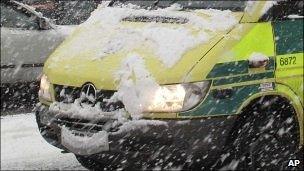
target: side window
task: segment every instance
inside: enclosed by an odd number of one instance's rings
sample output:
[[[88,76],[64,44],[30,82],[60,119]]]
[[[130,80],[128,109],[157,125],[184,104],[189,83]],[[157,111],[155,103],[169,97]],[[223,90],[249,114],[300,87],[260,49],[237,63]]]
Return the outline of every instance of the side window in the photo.
[[[260,21],[277,21],[291,19],[289,18],[303,16],[303,5],[304,1],[286,0],[284,1],[279,1],[264,14],[260,19]]]
[[[278,1],[276,5],[275,5],[265,14],[264,19],[267,21],[272,21],[272,26],[274,31],[276,50],[276,54],[278,55],[291,54],[303,52],[303,5],[304,1],[294,1],[289,0],[285,1]]]
[[[39,29],[39,26],[37,21],[37,17],[34,15],[30,14],[24,9],[15,6],[9,5],[7,5],[3,3],[1,3],[1,27],[16,28],[29,29],[27,30]]]
[[[273,22],[274,33],[276,38],[275,40],[276,42],[276,54],[279,55],[298,53],[304,52],[303,51],[303,19],[298,19],[294,20],[290,20],[280,21]]]

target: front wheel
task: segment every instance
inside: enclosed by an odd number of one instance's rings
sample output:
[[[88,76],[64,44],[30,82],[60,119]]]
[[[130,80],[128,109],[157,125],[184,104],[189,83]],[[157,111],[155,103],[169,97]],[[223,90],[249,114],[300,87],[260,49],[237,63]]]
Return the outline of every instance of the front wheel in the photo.
[[[251,107],[244,110],[237,122],[237,125],[234,129],[231,135],[227,150],[223,155],[226,159],[224,163],[224,169],[244,169],[257,170],[262,169],[281,170],[292,169],[288,165],[289,160],[299,158],[296,153],[299,149],[299,129],[295,115],[295,112],[291,104],[288,103],[287,100],[281,98],[270,96],[266,96],[256,101]]]

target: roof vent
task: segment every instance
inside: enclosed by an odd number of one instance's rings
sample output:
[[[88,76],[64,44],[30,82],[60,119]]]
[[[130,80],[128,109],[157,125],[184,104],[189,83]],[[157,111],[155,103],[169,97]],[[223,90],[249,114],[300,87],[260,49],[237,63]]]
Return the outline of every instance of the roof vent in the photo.
[[[123,19],[122,20],[122,21],[137,22],[154,22],[167,23],[180,24],[184,24],[188,22],[188,19],[184,18],[171,17],[159,16],[129,16],[131,17],[127,17]]]

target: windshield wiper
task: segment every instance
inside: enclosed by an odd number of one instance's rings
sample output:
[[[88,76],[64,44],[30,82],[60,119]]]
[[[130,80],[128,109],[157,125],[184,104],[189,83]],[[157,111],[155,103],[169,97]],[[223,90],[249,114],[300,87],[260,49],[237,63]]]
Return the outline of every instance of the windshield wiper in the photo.
[[[172,0],[170,3],[171,5],[178,1],[179,0]]]
[[[155,9],[157,7],[160,0],[156,0],[155,2],[154,0],[152,7],[151,5],[151,9]]]
[[[151,8],[153,9],[157,7],[161,7],[159,5],[160,0],[156,0],[155,2],[154,0],[153,6]],[[172,0],[170,1],[169,2],[170,5],[168,6],[170,6],[180,0]]]
[[[111,0],[108,5],[108,7],[112,7],[117,0]]]

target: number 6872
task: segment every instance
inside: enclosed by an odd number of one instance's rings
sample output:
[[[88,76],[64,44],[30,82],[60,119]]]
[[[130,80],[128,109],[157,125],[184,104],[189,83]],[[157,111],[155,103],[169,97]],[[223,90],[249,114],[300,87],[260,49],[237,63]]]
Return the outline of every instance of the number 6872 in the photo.
[[[296,57],[294,56],[290,56],[292,57],[284,57],[280,58],[280,62],[279,60],[281,66],[290,65],[295,65],[296,63]]]

